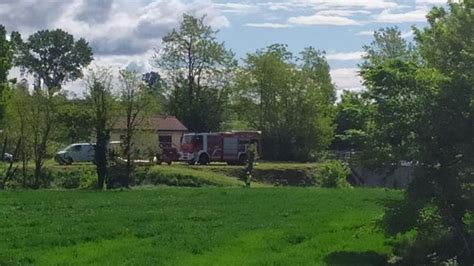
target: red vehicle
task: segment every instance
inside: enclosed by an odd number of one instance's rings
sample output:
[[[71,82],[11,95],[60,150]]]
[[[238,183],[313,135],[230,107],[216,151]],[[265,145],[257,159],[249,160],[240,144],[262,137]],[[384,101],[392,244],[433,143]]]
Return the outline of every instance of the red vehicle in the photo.
[[[160,144],[160,152],[156,154],[157,163],[160,164],[162,164],[164,162],[168,164],[169,165],[171,165],[172,161],[177,161],[179,158],[178,152],[177,148],[173,147],[171,146],[173,145],[165,145],[161,143]]]
[[[179,160],[188,162],[190,164],[198,163],[201,165],[205,165],[211,162],[226,162],[229,164],[243,164],[248,160],[247,149],[247,144],[254,143],[257,145],[257,150],[260,151],[260,140],[261,132],[257,131],[241,131],[237,132],[198,133],[184,134],[182,138],[180,151],[179,152]]]

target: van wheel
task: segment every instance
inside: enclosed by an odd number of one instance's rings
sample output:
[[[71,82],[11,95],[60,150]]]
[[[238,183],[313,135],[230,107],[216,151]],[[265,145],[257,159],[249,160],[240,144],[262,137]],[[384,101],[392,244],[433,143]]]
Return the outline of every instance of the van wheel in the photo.
[[[248,160],[248,156],[245,154],[241,154],[239,157],[239,164],[244,165],[246,164]]]
[[[73,159],[69,157],[67,157],[64,161],[65,164],[67,165],[71,165],[73,163]]]
[[[207,154],[201,154],[201,156],[199,158],[199,164],[202,165],[207,165],[209,162],[209,158]]]

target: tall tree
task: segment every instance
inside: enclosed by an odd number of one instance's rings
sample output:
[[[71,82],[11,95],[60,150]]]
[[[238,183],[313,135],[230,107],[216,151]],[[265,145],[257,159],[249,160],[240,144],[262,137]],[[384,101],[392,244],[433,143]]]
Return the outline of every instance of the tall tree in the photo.
[[[187,126],[190,131],[202,131],[217,130],[222,120],[223,108],[227,95],[224,89],[228,83],[232,70],[237,64],[233,53],[225,48],[224,44],[216,41],[216,32],[211,27],[205,24],[205,17],[197,18],[185,14],[179,28],[172,31],[163,38],[163,47],[156,56],[156,64],[166,72],[170,80],[172,87],[169,111],[180,119]]]
[[[108,69],[100,68],[99,69],[90,71],[85,80],[86,92],[86,99],[90,104],[93,114],[93,121],[96,138],[95,158],[96,168],[98,179],[97,188],[102,190],[107,179],[107,168],[108,164],[107,160],[108,144],[110,137],[110,133],[112,125],[112,110],[113,106],[112,85],[112,75]]]
[[[473,234],[474,195],[472,187],[474,180],[474,110],[473,106],[474,98],[473,65],[474,51],[473,9],[474,5],[472,1],[449,2],[449,10],[442,8],[435,8],[427,16],[429,25],[424,29],[416,30],[416,41],[420,58],[393,58],[383,61],[379,61],[362,70],[369,97],[374,109],[370,123],[370,155],[381,159],[389,166],[398,165],[401,160],[412,161],[416,168],[415,179],[411,182],[403,200],[390,207],[386,212],[385,218],[387,233],[395,235],[406,233],[412,237],[411,244],[403,250],[406,264],[427,264],[456,259],[460,265],[470,265],[473,260],[474,239]],[[416,235],[411,234],[416,229]]]
[[[361,65],[362,69],[372,66],[390,59],[407,60],[414,57],[414,49],[413,45],[407,42],[402,36],[402,34],[398,27],[392,27],[382,28],[377,31],[375,31],[373,36],[374,38],[373,42],[369,45],[364,45],[363,48],[365,52],[363,56],[364,61]]]
[[[8,87],[8,75],[10,68],[11,70],[12,64],[13,52],[11,43],[7,40],[6,35],[6,31],[3,25],[0,25],[0,122],[2,122],[4,114],[4,97],[5,91]]]
[[[38,187],[44,162],[47,155],[47,150],[51,135],[56,130],[57,116],[57,107],[60,97],[57,93],[61,88],[64,83],[74,80],[82,76],[82,68],[88,65],[92,60],[92,50],[84,39],[80,39],[75,41],[73,36],[59,29],[53,31],[45,30],[37,32],[29,37],[26,42],[23,41],[20,34],[16,32],[11,33],[11,41],[15,50],[14,63],[28,73],[33,75],[35,79],[35,91],[32,96],[33,100],[31,105],[29,119],[29,124],[32,128],[33,139],[32,142],[34,154],[35,168],[35,186]]]
[[[54,30],[42,30],[37,32],[30,36],[24,43],[19,33],[12,33],[12,39],[16,48],[16,53],[14,63],[30,74],[34,75],[37,86],[43,85],[48,90],[48,94],[51,95],[59,91],[64,83],[82,77],[82,69],[88,65],[93,59],[92,50],[86,41],[82,38],[76,41],[72,35],[60,29]]]
[[[139,74],[133,71],[127,70],[121,70],[119,78],[120,84],[119,93],[119,97],[121,108],[123,111],[126,125],[125,132],[123,139],[124,154],[126,158],[126,181],[127,183],[130,179],[134,164],[133,163],[133,156],[135,141],[135,135],[137,132],[139,126],[143,124],[152,107],[157,104],[153,99],[143,83]]]
[[[324,151],[332,138],[332,111],[335,91],[329,76],[329,67],[322,53],[312,48],[305,49],[298,60],[287,49],[284,45],[275,44],[267,48],[248,55],[245,61],[245,67],[241,70],[237,79],[236,98],[240,107],[239,113],[249,122],[252,127],[262,130],[263,157],[267,159],[280,160],[309,160],[317,152]],[[296,61],[302,62],[297,66]]]
[[[7,81],[8,73],[12,66],[12,62],[13,54],[12,47],[10,43],[6,37],[6,30],[4,26],[0,24],[0,84],[5,84]]]

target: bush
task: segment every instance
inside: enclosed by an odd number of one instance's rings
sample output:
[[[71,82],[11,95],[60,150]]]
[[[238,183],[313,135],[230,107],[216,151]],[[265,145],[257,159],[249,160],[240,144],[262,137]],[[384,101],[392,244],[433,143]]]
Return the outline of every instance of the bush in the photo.
[[[198,187],[207,186],[241,186],[242,184],[239,180],[223,175],[202,170],[197,170],[186,167],[180,168],[155,166],[150,168],[149,170],[144,173],[139,174],[137,180],[140,185],[155,184],[153,185],[161,184],[171,186]]]
[[[94,168],[79,168],[79,169],[59,171],[48,171],[48,179],[53,180],[54,186],[58,188],[73,189],[91,189],[96,187],[97,176]]]
[[[316,173],[315,181],[320,184],[321,187],[332,188],[341,188],[350,187],[350,185],[346,179],[349,175],[350,171],[341,161],[335,160],[328,160],[321,164]]]

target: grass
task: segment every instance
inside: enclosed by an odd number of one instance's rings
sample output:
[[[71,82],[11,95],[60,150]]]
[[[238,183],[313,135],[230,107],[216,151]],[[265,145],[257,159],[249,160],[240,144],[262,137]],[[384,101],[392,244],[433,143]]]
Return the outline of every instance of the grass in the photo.
[[[192,166],[182,163],[174,163],[171,165],[160,165],[138,166],[133,185],[162,185],[191,187],[202,186],[213,186],[224,187],[243,186],[244,184],[241,179],[245,166],[231,166],[224,163],[213,163],[207,166]],[[252,187],[285,186],[314,186],[313,178],[314,172],[318,164],[314,163],[289,163],[259,162],[254,169]],[[83,178],[76,180],[78,175],[87,176],[87,177],[95,175],[95,166],[91,163],[75,163],[71,165],[61,165],[51,160],[46,160],[43,172],[44,176],[41,188],[79,188],[81,183],[86,184],[91,184],[89,178]],[[28,167],[28,183],[33,183],[34,166],[30,163]],[[14,180],[23,180],[20,169]],[[21,184],[9,184],[10,187],[21,187]],[[63,186],[64,183],[70,184],[70,186]],[[0,165],[0,169],[8,166]]]
[[[135,190],[102,192],[80,191],[53,191],[49,190],[0,192],[0,264],[37,264],[44,265],[67,264],[108,264],[225,265],[297,265],[301,264],[358,265],[369,265],[380,264],[391,251],[380,231],[376,230],[375,223],[383,211],[382,202],[386,199],[400,196],[400,192],[377,189],[347,189],[341,190],[289,188],[265,188],[253,189],[231,188],[202,188],[196,189],[174,188],[155,188],[150,190]]]
[[[166,165],[162,166],[152,166],[146,176],[151,178],[150,183],[152,183],[183,186],[216,186],[221,187],[244,186],[244,182],[236,176],[230,176],[223,173],[215,172],[206,167],[197,168],[193,168],[186,165],[173,165],[171,166]],[[256,187],[263,187],[269,185],[266,185],[254,182],[251,186]]]

